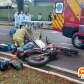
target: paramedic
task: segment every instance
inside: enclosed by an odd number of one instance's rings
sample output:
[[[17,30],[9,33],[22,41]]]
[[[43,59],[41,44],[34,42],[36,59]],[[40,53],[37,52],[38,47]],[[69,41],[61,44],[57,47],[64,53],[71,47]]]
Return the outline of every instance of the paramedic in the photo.
[[[16,46],[18,47],[22,47],[24,45],[25,37],[29,38],[30,35],[29,34],[25,26],[21,25],[20,24],[20,28],[18,28],[16,32],[13,36],[13,40]]]

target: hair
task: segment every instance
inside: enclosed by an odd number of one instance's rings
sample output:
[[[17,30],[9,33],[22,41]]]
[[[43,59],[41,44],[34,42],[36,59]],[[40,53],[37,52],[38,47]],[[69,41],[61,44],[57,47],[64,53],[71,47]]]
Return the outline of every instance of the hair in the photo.
[[[28,14],[28,12],[25,12],[25,14]]]
[[[20,30],[23,26],[25,25],[20,25]]]

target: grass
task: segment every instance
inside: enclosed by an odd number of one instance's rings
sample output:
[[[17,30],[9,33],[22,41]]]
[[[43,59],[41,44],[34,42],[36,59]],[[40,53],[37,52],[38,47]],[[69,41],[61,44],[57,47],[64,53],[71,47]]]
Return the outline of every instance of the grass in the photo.
[[[78,83],[74,83],[67,80],[63,78],[61,78],[57,76],[52,75],[37,71],[36,70],[28,69],[24,68],[26,69],[20,70],[22,71],[17,71],[12,69],[4,72],[0,72],[0,84],[76,84]]]
[[[1,72],[0,73],[0,81],[3,81],[4,79],[4,75],[3,74],[5,73]]]
[[[32,71],[32,73],[30,69],[30,71],[26,69],[22,71],[20,71],[10,70],[6,72],[0,72],[0,84],[56,84],[56,80],[55,80],[50,81],[52,80],[48,77],[47,79],[47,76],[44,75],[43,77],[42,74],[40,76],[39,72]]]
[[[15,9],[0,9],[0,20],[7,20],[11,18],[13,16]]]

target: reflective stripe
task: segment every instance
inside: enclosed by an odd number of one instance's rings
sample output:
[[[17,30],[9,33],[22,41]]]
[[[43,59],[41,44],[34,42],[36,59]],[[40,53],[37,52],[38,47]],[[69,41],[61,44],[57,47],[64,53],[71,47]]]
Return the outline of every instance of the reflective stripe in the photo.
[[[84,27],[84,25],[81,25],[79,26]]]
[[[53,29],[57,30],[61,30],[63,28],[64,22],[64,13],[60,14],[56,14],[56,19],[53,20],[52,25]]]
[[[80,20],[80,5],[78,1],[79,0],[67,0],[67,2],[73,12],[76,17]]]

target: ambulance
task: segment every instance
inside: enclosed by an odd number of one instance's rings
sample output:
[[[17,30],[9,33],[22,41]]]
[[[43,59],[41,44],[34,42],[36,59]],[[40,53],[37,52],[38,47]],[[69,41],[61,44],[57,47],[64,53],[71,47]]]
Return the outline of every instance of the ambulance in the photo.
[[[53,14],[52,12],[53,16],[52,27],[54,30],[62,31],[63,35],[67,37],[72,39],[72,42],[73,46],[78,48],[83,49],[84,47],[84,0],[56,0],[54,1],[55,5],[55,8]]]

